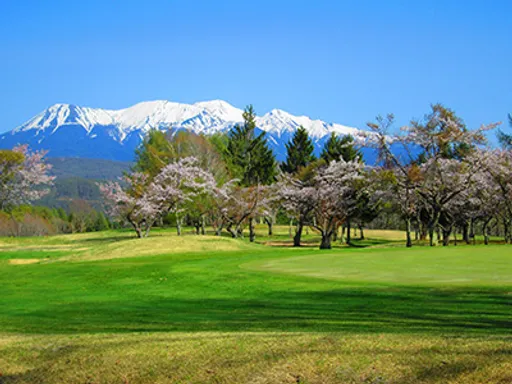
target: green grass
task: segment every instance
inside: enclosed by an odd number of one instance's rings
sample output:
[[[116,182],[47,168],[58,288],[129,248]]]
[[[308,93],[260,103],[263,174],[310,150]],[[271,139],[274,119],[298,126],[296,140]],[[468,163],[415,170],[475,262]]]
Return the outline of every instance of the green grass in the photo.
[[[512,286],[512,264],[511,249],[500,245],[488,246],[479,246],[472,246],[460,247],[444,247],[433,250],[427,247],[416,249],[397,248],[391,249],[352,249],[348,252],[340,252],[318,253],[299,256],[266,260],[258,260],[242,266],[246,268],[281,273],[337,280],[346,282],[381,283],[388,284],[441,286],[445,288],[459,285],[468,286]]]
[[[398,246],[401,233],[368,231],[369,239],[351,248],[343,247],[328,251],[306,248],[278,247],[210,236],[175,236],[173,231],[154,231],[152,238],[139,240],[126,231],[56,237],[0,240],[0,383],[35,382],[41,377],[52,378],[40,382],[253,382],[428,383],[432,382],[477,383],[512,379],[512,250],[506,245],[406,249]],[[287,244],[286,228],[279,228],[271,243]],[[316,234],[311,233],[306,240],[313,243]]]

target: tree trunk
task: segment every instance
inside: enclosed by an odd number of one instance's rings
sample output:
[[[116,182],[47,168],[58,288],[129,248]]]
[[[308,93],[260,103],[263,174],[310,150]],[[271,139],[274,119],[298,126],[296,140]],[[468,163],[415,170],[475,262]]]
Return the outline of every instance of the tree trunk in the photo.
[[[343,244],[345,240],[345,225],[342,225],[341,228],[340,243]]]
[[[504,233],[504,240],[506,244],[508,244],[510,240],[510,238],[509,225],[508,220],[504,219],[503,221]]]
[[[242,225],[240,222],[236,227],[237,238],[238,237],[242,238],[244,237],[243,234],[243,230]]]
[[[293,235],[292,236],[293,228],[292,230],[293,223],[293,219],[291,219],[289,225],[289,235],[290,239]]]
[[[182,231],[181,224],[181,218],[177,213],[176,216],[176,223],[177,235],[180,236],[181,236]]]
[[[264,219],[268,227],[268,237],[273,236],[273,222],[272,218],[266,217]]]
[[[251,218],[249,218],[249,238],[250,242],[254,242],[255,240],[255,231],[254,224],[254,220],[251,216]]]
[[[449,244],[450,236],[452,231],[452,227],[447,228],[449,229],[443,229],[443,246],[448,246]]]
[[[476,245],[476,239],[474,225],[474,221],[475,220],[471,219],[470,224],[470,238],[473,239],[473,245]]]
[[[429,245],[431,246],[435,246],[436,244],[435,237],[435,233],[434,228],[429,228]]]
[[[362,224],[359,225],[360,236],[360,240],[365,240],[364,229]]]
[[[484,244],[487,245],[489,244],[489,237],[488,228],[489,220],[486,220],[483,224],[483,228]]]
[[[322,232],[322,238],[320,246],[320,249],[331,249],[331,240],[332,234],[328,232]]]
[[[405,220],[406,224],[406,247],[412,247],[411,230],[411,220],[410,218],[406,218]]]
[[[232,238],[236,238],[237,237],[237,233],[235,229],[233,229],[233,225],[230,223],[229,223],[226,228],[227,231],[231,234]]]
[[[425,241],[427,238],[428,232],[426,226],[423,222],[418,219],[419,230],[420,234],[420,241]]]
[[[346,224],[347,232],[346,240],[346,244],[349,245],[351,244],[351,225],[350,220],[347,220]]]
[[[334,230],[332,236],[332,241],[335,242],[337,241],[338,235],[338,225],[336,224],[334,228]]]
[[[205,235],[206,233],[206,228],[205,228],[206,226],[204,214],[202,217],[201,215],[201,235]]]
[[[440,213],[435,213],[433,217],[430,221],[428,226],[429,236],[429,242],[430,246],[435,246],[437,245],[437,241],[440,237],[438,236],[436,240],[435,236],[436,230],[438,234],[439,235],[439,219]]]
[[[300,221],[298,221],[295,234],[293,240],[293,246],[296,247],[300,247],[301,245],[301,237],[303,229],[303,223]]]
[[[466,221],[463,225],[462,229],[462,233],[463,241],[467,243],[465,244],[470,244],[469,231],[469,226],[467,222]]]

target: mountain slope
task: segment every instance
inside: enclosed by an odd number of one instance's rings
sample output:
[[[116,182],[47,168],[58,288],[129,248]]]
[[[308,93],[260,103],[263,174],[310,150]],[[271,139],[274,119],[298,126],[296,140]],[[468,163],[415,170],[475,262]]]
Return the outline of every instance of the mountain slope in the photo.
[[[134,151],[149,130],[185,129],[200,134],[211,134],[219,132],[227,132],[236,124],[242,122],[242,110],[234,107],[225,101],[215,100],[191,104],[178,103],[167,101],[158,101],[142,102],[126,109],[116,110],[97,109],[65,104],[55,104],[12,131],[0,135],[0,148],[10,148],[18,144],[27,144],[34,149],[47,149],[49,157],[80,157],[126,161],[133,161]],[[311,119],[305,116],[295,116],[281,110],[275,109],[257,119],[257,127],[264,132],[279,161],[286,157],[285,145],[299,126],[303,125],[310,135],[315,145],[318,154],[332,131],[338,134],[350,134],[362,140],[364,135],[358,129]]]

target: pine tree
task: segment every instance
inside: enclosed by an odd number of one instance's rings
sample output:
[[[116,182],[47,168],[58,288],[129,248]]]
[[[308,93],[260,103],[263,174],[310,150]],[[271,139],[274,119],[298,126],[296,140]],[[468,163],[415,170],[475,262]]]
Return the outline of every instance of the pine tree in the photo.
[[[512,134],[508,134],[500,130],[499,130],[498,134],[498,138],[500,143],[503,147],[508,149],[512,149]],[[509,124],[511,128],[512,126],[512,114],[509,114]]]
[[[110,228],[110,225],[107,219],[103,213],[104,212],[97,212],[95,221],[93,225],[93,229],[96,231],[101,231],[106,230]]]
[[[357,158],[362,159],[360,151],[355,148],[354,139],[351,135],[338,136],[333,132],[326,143],[321,154],[321,158],[328,163],[342,159],[346,161],[352,161]]]
[[[245,110],[243,114],[244,121],[243,125],[236,125],[232,130],[230,134],[226,150],[226,159],[233,175],[240,179],[240,184],[246,186],[261,184],[269,184],[273,182],[276,174],[276,162],[272,151],[267,144],[264,132],[257,135],[255,131],[256,125],[254,108],[250,104]]]
[[[286,162],[281,165],[281,169],[285,172],[290,173],[297,173],[299,169],[305,167],[315,160],[315,157],[313,153],[314,149],[313,143],[304,127],[300,126],[294,134],[293,138],[286,144],[287,156]]]

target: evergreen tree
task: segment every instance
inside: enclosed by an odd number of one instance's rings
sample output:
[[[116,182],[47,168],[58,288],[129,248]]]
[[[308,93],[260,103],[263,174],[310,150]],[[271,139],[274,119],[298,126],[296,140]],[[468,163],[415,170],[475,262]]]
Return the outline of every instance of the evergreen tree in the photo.
[[[103,213],[104,212],[97,212],[95,221],[93,225],[93,230],[97,231],[101,231],[106,230],[110,228],[110,225],[107,219]]]
[[[499,141],[503,147],[508,149],[512,149],[512,134],[508,134],[500,130],[499,129],[498,136]],[[512,126],[512,116],[510,113],[509,115],[509,124],[511,128]]]
[[[286,162],[281,165],[281,169],[285,172],[290,173],[297,173],[298,170],[305,167],[315,160],[315,157],[313,153],[314,149],[313,143],[304,127],[300,126],[294,134],[293,138],[286,144],[287,156]]]
[[[243,125],[236,125],[231,131],[227,145],[226,152],[226,159],[234,176],[240,179],[240,185],[249,186],[259,184],[270,184],[274,181],[276,174],[276,162],[272,151],[267,144],[264,132],[256,136],[256,115],[251,104],[245,110],[243,114],[244,121]]]
[[[338,136],[333,132],[326,143],[321,154],[321,158],[328,163],[342,159],[346,161],[352,161],[357,158],[362,159],[360,151],[355,148],[354,138],[350,135]]]

